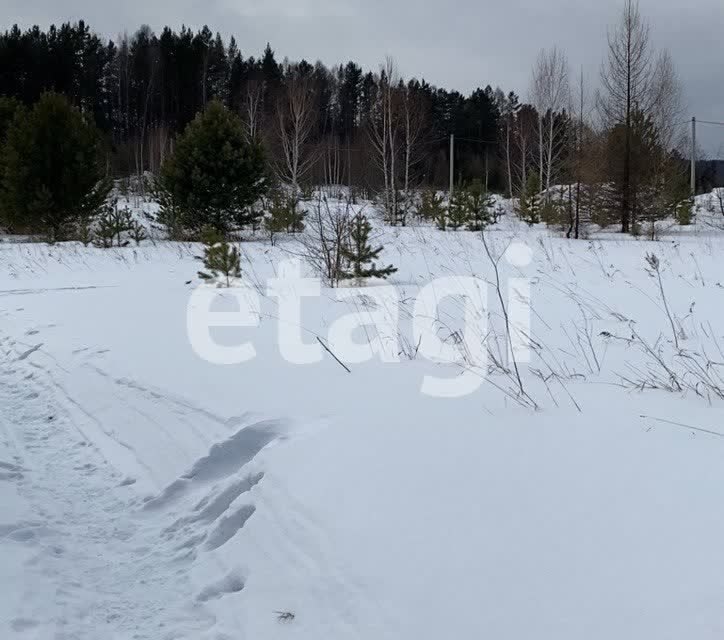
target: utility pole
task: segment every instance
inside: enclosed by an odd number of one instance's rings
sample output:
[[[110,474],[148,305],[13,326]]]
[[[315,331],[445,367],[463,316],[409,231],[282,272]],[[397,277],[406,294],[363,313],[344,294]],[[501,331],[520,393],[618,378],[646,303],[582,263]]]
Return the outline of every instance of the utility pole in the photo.
[[[451,133],[450,136],[449,169],[450,172],[449,177],[449,195],[450,199],[452,199],[454,183],[454,134]]]
[[[691,192],[692,196],[696,196],[696,118],[692,117],[691,147],[691,164],[690,168],[691,172]]]

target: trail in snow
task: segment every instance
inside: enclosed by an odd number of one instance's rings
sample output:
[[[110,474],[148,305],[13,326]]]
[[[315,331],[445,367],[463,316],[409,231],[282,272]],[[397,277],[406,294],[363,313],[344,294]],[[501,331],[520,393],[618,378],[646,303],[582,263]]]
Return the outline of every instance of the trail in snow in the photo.
[[[8,338],[0,338],[0,407],[0,435],[13,453],[13,460],[0,460],[0,481],[14,483],[18,492],[26,502],[32,518],[13,522],[0,521],[0,541],[13,545],[28,556],[18,588],[22,593],[22,602],[12,619],[0,621],[8,627],[1,637],[65,640],[199,638],[217,638],[213,631],[216,620],[205,603],[244,589],[244,573],[237,567],[218,566],[218,579],[199,590],[190,578],[191,563],[198,554],[221,547],[242,529],[256,507],[244,497],[263,479],[263,473],[245,474],[243,467],[276,436],[277,423],[262,423],[241,429],[226,441],[216,445],[186,473],[142,507],[129,491],[134,480],[122,477],[75,422],[81,408],[71,397],[63,398],[50,371],[28,359],[28,355]],[[196,505],[181,501],[191,496]]]

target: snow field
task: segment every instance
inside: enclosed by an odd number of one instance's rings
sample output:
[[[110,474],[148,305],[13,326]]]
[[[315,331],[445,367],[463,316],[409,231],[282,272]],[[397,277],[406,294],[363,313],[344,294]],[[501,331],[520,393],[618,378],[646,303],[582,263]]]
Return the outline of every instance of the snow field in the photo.
[[[457,300],[439,301],[439,336],[461,350],[458,364],[433,363],[415,353],[410,321],[415,295],[436,276],[493,279],[480,239],[474,233],[441,233],[428,228],[382,229],[386,260],[400,269],[390,280],[400,297],[399,336],[386,336],[388,348],[399,341],[400,361],[355,363],[348,375],[327,353],[319,364],[291,365],[279,354],[276,301],[262,295],[259,327],[219,331],[220,341],[253,340],[258,357],[244,364],[218,367],[197,358],[186,336],[186,310],[197,266],[194,246],[163,242],[107,251],[77,246],[0,243],[0,499],[0,564],[8,569],[0,600],[1,637],[35,640],[84,639],[395,638],[719,638],[724,630],[720,503],[724,495],[722,402],[688,367],[697,354],[718,371],[724,289],[721,274],[722,236],[703,221],[689,231],[672,230],[656,243],[603,235],[574,243],[505,219],[487,236],[497,256],[514,240],[532,248],[532,263],[520,267],[500,260],[503,281],[518,277],[530,281],[532,356],[522,369],[523,382],[539,411],[515,402],[511,376],[493,363],[472,362],[458,336],[463,309]],[[301,318],[305,342],[313,343],[343,314],[369,312],[366,299],[341,300],[326,288],[321,298],[305,300]],[[259,292],[293,250],[293,238],[273,248],[262,242],[243,243],[242,270]],[[440,399],[419,393],[423,376],[455,377],[468,368],[481,374],[480,389],[459,399]],[[489,287],[488,327],[479,331],[497,353],[505,351],[502,317]],[[647,253],[656,253],[684,359],[678,355],[656,281],[644,261]],[[681,392],[649,388],[662,376],[657,356],[679,377]]]

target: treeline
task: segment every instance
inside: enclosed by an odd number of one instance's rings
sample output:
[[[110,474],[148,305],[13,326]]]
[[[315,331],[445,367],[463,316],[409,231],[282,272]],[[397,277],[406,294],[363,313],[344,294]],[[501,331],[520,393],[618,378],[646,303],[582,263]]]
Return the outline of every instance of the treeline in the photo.
[[[461,206],[454,192],[468,202],[487,202],[489,193],[496,190],[516,200],[519,215],[531,224],[546,222],[577,238],[591,222],[603,227],[616,223],[623,232],[656,234],[656,220],[671,217],[688,224],[692,209],[687,162],[678,150],[688,144],[682,132],[681,87],[670,55],[651,47],[650,28],[633,0],[626,0],[618,23],[609,29],[608,50],[602,65],[599,91],[589,92],[590,79],[572,77],[566,55],[555,46],[541,51],[532,69],[525,102],[517,94],[486,86],[467,95],[401,77],[392,59],[386,59],[374,73],[352,62],[329,68],[320,63],[279,61],[269,45],[259,58],[243,56],[234,38],[226,42],[206,26],[197,32],[166,28],[158,35],[145,25],[130,37],[104,43],[84,22],[23,31],[16,26],[0,36],[0,92],[28,108],[50,90],[67,98],[88,125],[98,128],[104,141],[106,178],[136,175],[141,186],[150,172],[156,192],[170,181],[177,185],[165,193],[199,211],[197,194],[163,168],[180,166],[175,149],[191,122],[211,105],[221,105],[244,149],[253,149],[254,170],[263,169],[265,186],[282,185],[292,194],[291,215],[279,215],[278,229],[299,229],[297,204],[309,187],[344,185],[353,196],[375,197],[390,224],[404,224],[427,208],[421,190],[446,188],[450,177],[449,135],[455,134],[454,189],[444,203],[445,221],[435,212],[427,216],[446,228],[470,226],[456,214],[475,207]],[[228,208],[229,219],[217,228],[249,219],[251,203]],[[212,155],[204,161],[208,184],[226,185]],[[0,136],[4,113],[13,113],[14,101],[0,105]],[[15,174],[17,192],[23,190],[21,170]],[[197,225],[186,216],[181,222],[185,230]],[[175,220],[175,203],[165,207]],[[5,195],[5,208],[17,206]],[[233,185],[248,190],[256,185]]]
[[[196,32],[184,27],[178,32],[166,26],[158,35],[146,26],[116,41],[104,41],[82,21],[42,30],[37,26],[22,32],[16,25],[0,36],[0,92],[30,106],[46,91],[60,92],[92,119],[107,138],[113,172],[115,176],[157,171],[173,148],[174,138],[214,98],[242,117],[250,136],[262,142],[279,178],[316,184],[346,184],[376,190],[385,179],[378,166],[384,162],[384,151],[370,134],[375,119],[383,117],[381,104],[386,86],[392,84],[394,122],[384,122],[396,155],[407,153],[407,162],[400,161],[398,179],[444,186],[448,179],[448,135],[457,136],[456,179],[464,181],[485,176],[491,187],[505,189],[505,173],[500,168],[497,145],[503,91],[489,87],[474,90],[469,96],[432,86],[424,81],[403,81],[389,64],[383,72],[366,71],[353,61],[330,68],[320,63],[279,61],[269,45],[259,57],[243,55],[233,36],[228,42],[205,26]]]

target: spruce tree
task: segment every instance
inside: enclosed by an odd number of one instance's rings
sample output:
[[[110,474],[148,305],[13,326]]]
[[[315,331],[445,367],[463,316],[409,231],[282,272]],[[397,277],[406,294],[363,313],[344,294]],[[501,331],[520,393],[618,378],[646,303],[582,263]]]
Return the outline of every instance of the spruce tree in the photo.
[[[384,267],[378,267],[375,262],[384,247],[373,248],[370,242],[371,225],[364,214],[359,213],[352,218],[349,227],[349,239],[347,245],[341,251],[342,257],[349,263],[349,269],[343,271],[342,279],[355,279],[360,280],[364,278],[373,277],[385,278],[398,270],[391,265]]]
[[[102,149],[98,132],[94,125],[85,121],[83,115],[62,96],[54,93],[45,93],[30,111],[18,109],[8,129],[4,152],[2,189],[0,193],[0,207],[5,224],[12,229],[36,233],[46,233],[52,241],[60,241],[73,234],[75,223],[82,218],[92,218],[104,203],[112,183],[106,178]]]
[[[212,227],[207,227],[202,232],[204,247],[203,257],[197,258],[203,261],[206,271],[199,271],[198,276],[202,279],[208,281],[216,279],[219,284],[225,283],[226,287],[231,287],[231,278],[241,278],[240,258],[238,250],[234,246],[230,245],[218,231]]]
[[[246,223],[251,205],[264,193],[266,180],[263,151],[257,143],[247,141],[241,120],[218,101],[211,101],[204,111],[196,116],[178,139],[173,155],[164,163],[157,186],[162,196],[162,209],[160,219],[177,219],[185,229],[197,233],[206,227],[212,227],[221,235],[228,233],[232,228]]]

